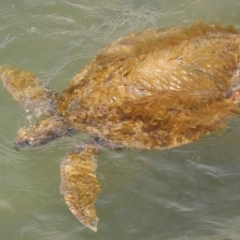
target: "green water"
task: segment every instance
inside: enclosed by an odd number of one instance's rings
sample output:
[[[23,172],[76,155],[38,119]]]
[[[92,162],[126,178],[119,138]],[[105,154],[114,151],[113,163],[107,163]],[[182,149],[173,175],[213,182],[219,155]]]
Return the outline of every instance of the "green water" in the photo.
[[[104,151],[99,159],[98,176],[102,189],[96,205],[100,220],[97,233],[92,232],[80,224],[69,211],[58,189],[60,180],[59,165],[66,151],[76,142],[85,140],[87,136],[81,135],[70,138],[63,138],[44,146],[19,152],[12,150],[12,144],[17,131],[20,127],[28,124],[31,119],[18,104],[13,101],[9,93],[0,84],[0,240],[7,240],[137,240],[169,240],[192,240],[208,239],[235,240],[240,239],[240,160],[239,153],[240,131],[240,118],[234,119],[228,124],[228,128],[219,135],[205,136],[201,141],[166,151],[146,151],[138,152],[127,150],[119,152]],[[0,64],[6,64],[34,72],[43,80],[57,90],[63,89],[70,78],[106,44],[134,30],[141,30],[151,27],[167,27],[177,25],[187,25],[196,20],[204,20],[208,22],[218,22],[225,25],[230,24],[240,27],[240,0],[152,0],[148,1],[138,0],[47,0],[0,0]]]

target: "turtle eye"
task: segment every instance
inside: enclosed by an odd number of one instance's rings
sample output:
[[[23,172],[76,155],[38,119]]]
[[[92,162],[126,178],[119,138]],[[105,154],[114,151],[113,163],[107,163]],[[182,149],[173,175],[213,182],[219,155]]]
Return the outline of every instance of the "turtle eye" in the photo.
[[[15,140],[14,143],[14,148],[17,152],[18,151],[23,148],[28,148],[26,147],[32,146],[33,142],[33,140],[31,139],[26,139],[23,141],[19,140]]]

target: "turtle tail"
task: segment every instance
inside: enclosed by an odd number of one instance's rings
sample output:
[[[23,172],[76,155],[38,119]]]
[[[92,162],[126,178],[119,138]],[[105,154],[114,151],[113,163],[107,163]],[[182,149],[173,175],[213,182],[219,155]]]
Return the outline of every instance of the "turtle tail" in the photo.
[[[26,71],[20,71],[8,66],[0,66],[0,77],[2,80],[4,86],[12,95],[14,99],[22,105],[27,112],[32,112],[35,116],[39,117],[45,115],[49,116],[55,114],[57,106],[57,101],[58,93],[45,86],[38,77],[31,73]]]

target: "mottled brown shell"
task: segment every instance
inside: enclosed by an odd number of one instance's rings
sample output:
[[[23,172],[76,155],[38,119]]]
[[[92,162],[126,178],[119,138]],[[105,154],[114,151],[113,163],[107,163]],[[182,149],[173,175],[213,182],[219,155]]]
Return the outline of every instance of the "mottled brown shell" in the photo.
[[[104,49],[100,54],[71,80],[68,88],[60,95],[58,112],[68,120],[74,128],[125,146],[139,148],[162,148],[171,147],[197,139],[202,135],[215,130],[219,128],[225,118],[238,112],[236,105],[226,99],[226,93],[234,80],[239,65],[240,45],[240,37],[236,30],[231,27],[222,27],[216,24],[209,25],[197,21],[193,26],[186,28],[179,27],[158,31],[150,30],[134,33],[120,39]]]

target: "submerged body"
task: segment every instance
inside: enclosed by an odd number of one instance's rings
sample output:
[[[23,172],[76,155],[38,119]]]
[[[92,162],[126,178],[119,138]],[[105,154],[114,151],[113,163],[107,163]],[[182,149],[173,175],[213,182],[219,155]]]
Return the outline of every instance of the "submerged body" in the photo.
[[[161,149],[176,146],[197,139],[202,135],[218,128],[222,120],[233,111],[236,107],[226,102],[226,93],[233,83],[238,68],[240,48],[240,36],[231,28],[223,28],[215,25],[209,26],[199,23],[188,29],[177,28],[156,31],[150,30],[140,33],[134,33],[113,43],[102,51],[97,57],[95,61],[91,63],[76,75],[70,82],[69,86],[62,94],[58,111],[68,118],[74,128],[103,138],[121,145],[137,148]]]
[[[5,66],[0,67],[1,76],[5,86],[13,95],[14,99],[20,102],[27,110],[31,111],[39,118],[38,122],[27,129],[20,129],[14,145],[17,149],[27,146],[35,146],[46,143],[58,137],[79,132],[84,132],[91,135],[96,141],[83,146],[67,156],[61,168],[62,183],[61,190],[70,209],[79,220],[96,231],[97,218],[93,206],[99,187],[95,174],[96,164],[94,156],[98,155],[97,144],[113,149],[123,146],[138,149],[160,149],[173,147],[199,139],[200,136],[219,129],[227,118],[239,113],[237,103],[239,99],[240,80],[238,74],[240,66],[240,36],[233,27],[222,27],[216,24],[210,25],[199,22],[188,28],[182,28],[178,27],[169,29],[149,30],[131,34],[114,42],[104,49],[95,59],[79,72],[75,76],[70,82],[68,87],[61,93],[57,93],[47,88],[33,75],[27,72],[21,72]]]

